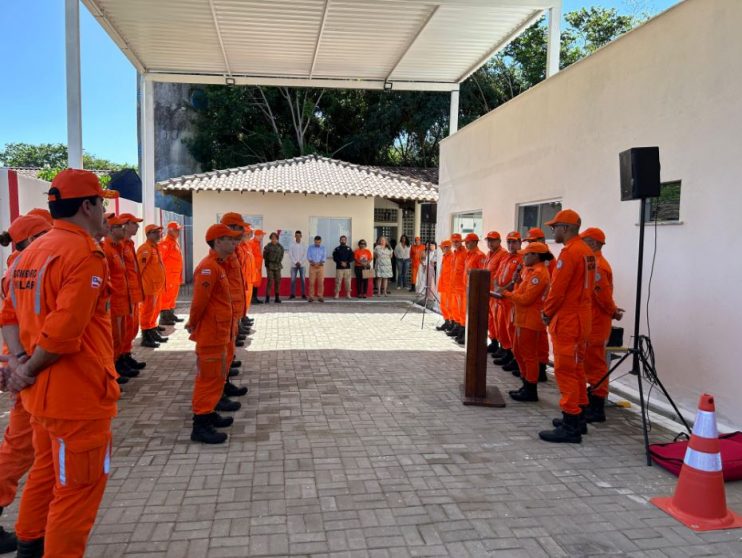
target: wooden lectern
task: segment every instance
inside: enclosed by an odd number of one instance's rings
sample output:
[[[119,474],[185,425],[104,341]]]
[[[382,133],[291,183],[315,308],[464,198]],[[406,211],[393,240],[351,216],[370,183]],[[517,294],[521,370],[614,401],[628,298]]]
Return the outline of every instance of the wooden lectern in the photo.
[[[465,378],[462,401],[464,405],[471,405],[493,407],[505,407],[505,403],[499,390],[494,386],[487,388],[486,384],[487,362],[487,339],[488,331],[490,272],[486,270],[471,270],[468,279],[466,336],[466,359]]]

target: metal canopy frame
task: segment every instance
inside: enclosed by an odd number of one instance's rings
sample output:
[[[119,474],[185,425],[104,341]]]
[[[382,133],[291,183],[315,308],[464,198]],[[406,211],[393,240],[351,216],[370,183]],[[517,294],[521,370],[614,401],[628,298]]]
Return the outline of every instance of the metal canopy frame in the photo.
[[[152,93],[154,82],[389,90],[450,92],[451,98],[449,134],[458,131],[459,85],[545,13],[549,13],[549,36],[547,46],[547,78],[559,71],[561,0],[177,0],[157,0],[66,0],[66,26],[67,98],[69,167],[82,168],[79,20],[79,1],[84,4],[139,73],[140,159],[145,222],[154,222],[154,105]],[[299,42],[288,44],[278,58],[268,45],[256,55],[244,45],[253,38],[246,29],[253,23],[249,14],[268,18],[278,37],[292,38],[302,32]],[[497,20],[497,29],[482,26],[486,23]],[[196,62],[189,57],[189,51],[202,57]]]

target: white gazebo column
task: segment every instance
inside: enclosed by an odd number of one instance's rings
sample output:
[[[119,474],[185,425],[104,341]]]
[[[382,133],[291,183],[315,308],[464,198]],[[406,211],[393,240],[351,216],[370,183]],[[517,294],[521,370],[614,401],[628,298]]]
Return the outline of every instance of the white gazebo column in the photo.
[[[560,32],[561,6],[560,5],[549,8],[549,21],[547,45],[547,61],[546,76],[547,78],[559,72],[560,60]]]
[[[421,236],[421,204],[416,201],[414,207],[414,236]]]
[[[459,90],[452,90],[451,93],[450,109],[449,130],[449,135],[455,134],[458,129],[459,107]]]
[[[80,53],[79,10],[79,0],[65,0],[65,37],[66,71],[67,121],[68,168],[83,169],[83,163],[81,109],[81,86]]]
[[[140,174],[142,182],[142,199],[144,224],[156,224],[155,193],[155,160],[154,105],[154,97],[153,92],[154,82],[147,80],[143,74],[140,78],[140,93],[141,97],[139,101],[140,115]]]

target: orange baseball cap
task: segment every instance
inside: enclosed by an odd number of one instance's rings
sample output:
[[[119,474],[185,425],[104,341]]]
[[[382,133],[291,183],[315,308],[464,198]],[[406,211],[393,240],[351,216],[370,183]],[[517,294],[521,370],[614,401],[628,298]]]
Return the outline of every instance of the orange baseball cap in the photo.
[[[8,232],[13,242],[16,244],[40,233],[45,232],[51,229],[51,225],[43,218],[37,215],[24,215],[16,218],[9,227]]]
[[[126,220],[122,220],[122,216],[116,216],[115,214],[111,214],[109,217],[107,213],[107,221],[109,225],[110,226],[114,226],[123,225],[127,222]]]
[[[52,180],[51,187],[48,192],[48,201],[52,202],[64,199],[69,199],[89,197],[95,196],[100,197],[104,197],[104,192],[97,176],[93,172],[77,169],[65,169],[56,175],[56,177]]]
[[[228,212],[223,215],[220,221],[220,223],[228,226],[233,225],[244,227],[249,226],[243,219],[239,213],[233,212]]]
[[[119,197],[119,193],[117,190],[105,189],[104,188],[102,195],[103,199],[114,199]]]
[[[486,239],[499,240],[501,239],[501,236],[499,232],[495,231],[491,231],[487,233],[486,238]]]
[[[167,228],[170,229],[174,229],[179,230],[181,229],[181,225],[177,222],[176,221],[172,221],[168,223]]]
[[[443,240],[440,244],[440,246],[441,248],[446,247],[450,247],[452,246],[452,242],[449,240]]]
[[[544,231],[538,227],[529,229],[527,236],[524,241],[533,242],[540,238],[546,238]]]
[[[581,225],[581,219],[578,213],[573,210],[569,209],[565,209],[558,212],[553,219],[547,222],[546,225],[552,226],[556,224]]]
[[[590,227],[592,228],[585,229],[580,235],[581,238],[590,238],[602,244],[606,244],[606,239],[605,234],[600,228],[594,227]]]
[[[210,226],[206,233],[205,238],[207,242],[212,241],[218,238],[225,237],[230,237],[235,238],[241,236],[242,232],[233,230],[229,228],[226,224],[221,223]]]
[[[162,227],[158,225],[150,224],[145,227],[145,234],[149,234],[151,232],[159,230],[161,231]]]
[[[452,242],[455,241],[461,241],[462,239],[462,238],[461,234],[457,233],[455,233],[451,235],[450,239]]]
[[[477,234],[472,232],[473,233],[468,233],[464,239],[465,242],[479,242],[479,238]]]
[[[518,251],[519,254],[524,255],[528,253],[538,253],[543,254],[551,252],[548,247],[545,243],[539,242],[531,242],[523,249]]]
[[[506,240],[522,240],[522,238],[519,232],[515,231],[512,231],[507,235]]]
[[[50,213],[47,209],[38,208],[34,208],[25,214],[31,216],[36,216],[44,218],[50,225],[53,223],[53,219]]]
[[[266,233],[261,229],[257,229],[255,230],[254,231],[254,235],[258,236],[263,235]]]
[[[143,222],[143,219],[137,217],[130,213],[124,213],[119,215],[119,217],[122,221],[124,223],[133,222],[138,223]]]

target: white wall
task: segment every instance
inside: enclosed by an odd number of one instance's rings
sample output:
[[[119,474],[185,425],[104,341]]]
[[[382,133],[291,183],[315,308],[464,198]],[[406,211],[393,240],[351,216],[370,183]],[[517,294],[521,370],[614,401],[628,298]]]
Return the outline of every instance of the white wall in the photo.
[[[742,427],[742,377],[736,345],[740,342],[742,295],[742,259],[733,243],[738,234],[742,204],[742,32],[742,2],[727,0],[687,0],[584,60],[553,77],[456,133],[442,143],[438,232],[442,237],[449,233],[451,212],[483,208],[484,230],[510,230],[516,226],[516,204],[558,198],[582,215],[584,226],[602,226],[608,238],[604,253],[614,267],[617,303],[628,310],[623,322],[627,344],[632,330],[636,272],[639,202],[620,202],[618,152],[633,146],[659,145],[663,181],[682,180],[680,225],[658,227],[658,247],[650,307],[651,329],[660,376],[673,398],[694,414],[699,394],[706,391],[717,396],[717,411],[726,423]],[[650,264],[655,232],[647,229],[646,271]]]
[[[208,252],[208,247],[204,241],[205,233],[209,226],[217,222],[217,215],[232,211],[245,215],[263,215],[263,229],[266,233],[264,244],[268,242],[269,233],[278,229],[301,230],[306,244],[310,244],[310,217],[325,217],[350,218],[352,227],[351,235],[354,245],[360,238],[365,238],[370,246],[373,242],[373,220],[374,198],[291,194],[273,194],[226,192],[193,192],[194,267]],[[323,239],[328,255],[325,272],[334,276],[335,267],[330,256],[333,250],[339,243],[339,239]],[[283,274],[288,276],[289,270],[288,254],[285,255]]]

